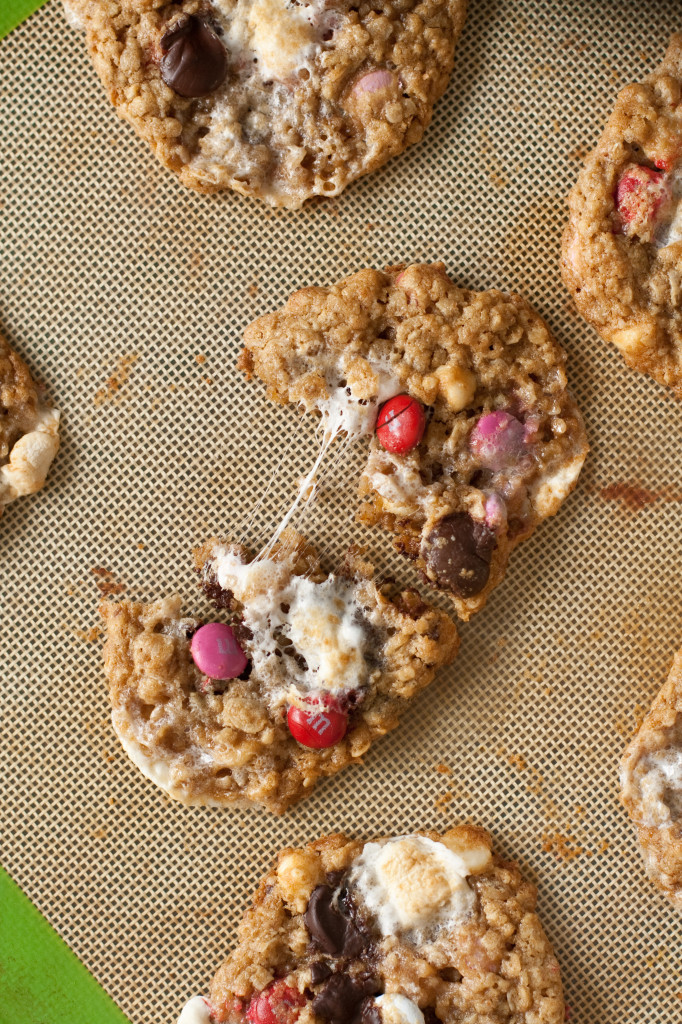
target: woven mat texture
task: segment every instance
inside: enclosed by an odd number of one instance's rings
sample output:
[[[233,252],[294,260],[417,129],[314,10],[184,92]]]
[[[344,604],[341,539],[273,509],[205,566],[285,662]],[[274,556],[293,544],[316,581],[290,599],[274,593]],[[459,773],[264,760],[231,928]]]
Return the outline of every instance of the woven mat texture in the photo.
[[[678,593],[682,538],[682,407],[650,380],[630,372],[577,316],[559,280],[558,255],[567,193],[584,154],[594,144],[620,86],[653,68],[682,19],[679,2],[472,0],[452,80],[425,141],[337,198],[293,214],[230,194],[206,197],[184,190],[110,109],[83,49],[54,0],[0,45],[0,324],[63,409],[63,445],[43,494],[12,506],[0,522],[0,758],[0,860],[135,1024],[171,1024],[187,996],[202,990],[231,945],[245,904],[278,847],[341,829],[358,836],[473,820],[485,825],[539,886],[541,915],[559,957],[573,1024],[658,1024],[680,1018],[682,937],[679,918],[645,880],[632,831],[617,802],[617,763],[637,718],[663,681],[681,637]],[[246,384],[234,368],[244,326],[304,284],[332,282],[364,266],[437,259],[464,285],[520,290],[543,312],[569,353],[570,377],[588,424],[592,450],[578,489],[562,511],[515,554],[509,573],[483,612],[462,629],[461,656],[414,705],[398,730],[282,820],[263,813],[188,809],[171,802],[131,765],[110,730],[96,607],[102,590],[145,600],[178,590],[190,612],[206,611],[191,572],[190,547],[216,531],[263,541],[316,450],[314,422],[268,404],[259,383]],[[410,564],[393,559],[389,538],[355,526],[354,484],[363,456],[360,448],[325,478],[317,504],[301,523],[333,565],[351,539],[366,543],[376,564],[414,583]],[[636,511],[613,493],[633,493],[613,485],[643,486],[651,499]]]

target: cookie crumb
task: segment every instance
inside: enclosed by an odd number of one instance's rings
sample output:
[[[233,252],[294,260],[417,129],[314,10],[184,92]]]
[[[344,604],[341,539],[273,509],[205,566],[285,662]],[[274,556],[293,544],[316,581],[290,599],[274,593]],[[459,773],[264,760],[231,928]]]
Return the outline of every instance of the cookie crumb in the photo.
[[[94,398],[94,403],[96,407],[100,407],[115,396],[123,387],[129,379],[131,369],[134,364],[139,358],[139,354],[133,353],[129,355],[120,357],[117,362],[115,371],[107,380],[104,386],[97,391]]]

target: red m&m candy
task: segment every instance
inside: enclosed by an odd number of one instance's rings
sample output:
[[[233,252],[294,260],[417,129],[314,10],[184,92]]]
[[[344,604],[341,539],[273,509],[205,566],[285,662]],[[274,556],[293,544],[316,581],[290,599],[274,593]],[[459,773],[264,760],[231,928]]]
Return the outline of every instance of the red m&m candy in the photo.
[[[305,997],[296,990],[287,985],[283,980],[277,980],[261,992],[253,996],[246,1012],[247,1019],[253,1024],[295,1024],[298,1017],[300,1009],[306,1002]]]
[[[201,672],[214,679],[234,679],[241,675],[248,663],[248,659],[239,645],[231,628],[225,624],[214,622],[200,627],[192,638],[190,649],[194,661]]]
[[[315,706],[308,710],[292,706],[288,709],[287,722],[290,732],[295,740],[304,746],[315,749],[322,749],[332,746],[340,741],[346,734],[348,723],[347,714],[338,708],[335,702],[330,699],[318,699],[313,702]]]
[[[426,420],[423,408],[417,400],[403,393],[387,401],[380,409],[376,426],[376,436],[384,449],[393,453],[404,454],[416,447],[421,440],[425,429]]]

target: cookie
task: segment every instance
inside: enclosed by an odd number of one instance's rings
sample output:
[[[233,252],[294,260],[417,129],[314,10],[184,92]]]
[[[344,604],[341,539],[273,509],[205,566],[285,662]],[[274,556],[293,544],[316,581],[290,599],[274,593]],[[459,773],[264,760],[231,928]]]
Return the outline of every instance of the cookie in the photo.
[[[581,415],[567,387],[564,354],[541,318],[521,296],[492,291],[477,293],[458,287],[447,276],[442,264],[391,267],[383,272],[365,269],[330,288],[310,287],[294,293],[282,309],[262,317],[246,328],[239,366],[249,376],[255,374],[267,384],[269,398],[282,403],[292,402],[322,415],[325,446],[339,432],[351,438],[373,436],[360,485],[362,521],[389,529],[398,550],[414,561],[427,582],[448,592],[462,620],[483,607],[489,593],[502,580],[510,551],[545,518],[554,514],[574,487],[588,449]]]
[[[517,866],[492,853],[491,839],[485,830],[462,824],[440,835],[434,831],[364,842],[339,835],[325,837],[303,848],[283,850],[257,891],[238,931],[238,945],[213,977],[209,996],[192,998],[180,1015],[180,1024],[415,1024],[493,1024],[513,1021],[517,1024],[564,1024],[564,1008],[559,966],[536,913],[536,887],[523,880]]]
[[[466,0],[392,0],[351,3],[335,0],[212,0],[64,0],[69,21],[86,29],[89,54],[116,110],[151,145],[157,157],[188,186],[207,193],[230,188],[280,207],[298,208],[310,196],[337,196],[348,183],[373,170],[420,139],[431,119],[433,105],[444,92],[452,68],[454,49],[464,21]]]
[[[636,828],[648,876],[682,911],[682,649],[675,657],[668,678],[635,736],[626,749],[621,766],[621,799]]]
[[[0,334],[0,517],[5,506],[19,497],[36,492],[43,486],[49,468],[59,446],[58,428],[59,412],[48,404],[32,377],[25,363]]]
[[[589,156],[569,197],[569,218],[562,244],[562,274],[579,310],[605,340],[617,345],[629,366],[647,374],[682,397],[682,34],[674,35],[661,66],[641,83],[627,86],[617,97],[615,109],[596,148]]]
[[[202,585],[213,602],[231,615],[232,626],[182,617],[179,597],[171,597],[148,604],[104,602],[100,607],[108,628],[104,654],[114,729],[133,763],[170,795],[187,804],[234,805],[260,804],[279,814],[311,791],[318,778],[332,775],[363,756],[375,739],[396,727],[410,700],[432,681],[438,668],[453,660],[459,643],[456,628],[447,615],[425,604],[414,590],[397,591],[373,582],[373,567],[352,547],[338,573],[324,574],[314,549],[291,529],[271,549],[254,560],[243,546],[212,540],[194,553]]]

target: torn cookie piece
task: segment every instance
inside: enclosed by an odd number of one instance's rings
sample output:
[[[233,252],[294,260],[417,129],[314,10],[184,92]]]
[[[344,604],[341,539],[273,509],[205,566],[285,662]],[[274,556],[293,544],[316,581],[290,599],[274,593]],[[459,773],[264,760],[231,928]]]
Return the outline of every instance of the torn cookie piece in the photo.
[[[283,308],[256,320],[246,329],[240,368],[266,382],[269,398],[322,416],[322,452],[339,433],[349,439],[372,438],[359,489],[364,501],[359,518],[390,530],[398,550],[412,560],[429,583],[449,593],[462,620],[477,612],[503,577],[511,550],[559,507],[575,485],[588,450],[581,415],[567,385],[564,353],[539,316],[521,296],[492,291],[479,293],[460,288],[449,279],[442,264],[388,267],[384,272],[366,269],[328,288],[310,287],[294,293]]]
[[[454,624],[447,615],[424,603],[416,592],[374,583],[372,566],[352,547],[337,573],[323,573],[314,549],[295,531],[287,530],[269,552],[254,559],[242,545],[212,540],[196,552],[196,562],[206,594],[231,617],[231,624],[182,617],[177,596],[147,604],[102,602],[101,611],[108,627],[104,655],[115,731],[129,756],[144,774],[173,797],[187,804],[236,805],[260,804],[279,814],[312,790],[318,778],[332,775],[363,756],[374,740],[397,726],[409,703],[456,654],[459,642]]]

